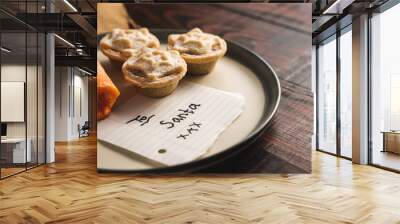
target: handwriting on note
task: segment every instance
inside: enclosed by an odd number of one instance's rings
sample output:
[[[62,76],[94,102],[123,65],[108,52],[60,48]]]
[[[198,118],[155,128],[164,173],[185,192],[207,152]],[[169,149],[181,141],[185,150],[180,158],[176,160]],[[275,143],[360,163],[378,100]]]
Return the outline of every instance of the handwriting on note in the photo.
[[[227,92],[188,82],[182,82],[173,94],[160,99],[150,98],[140,95],[136,96],[115,108],[108,118],[98,123],[98,139],[119,147],[133,152],[148,159],[167,165],[174,165],[192,161],[205,153],[211,147],[218,137],[241,113],[244,107],[244,98],[239,94]]]
[[[201,104],[191,103],[186,107],[188,108],[181,109],[177,109],[178,113],[172,117],[166,120],[160,120],[159,124],[166,127],[166,129],[170,129],[174,128],[176,124],[178,124],[187,119],[191,116],[189,115],[195,114],[195,111],[200,108]],[[138,115],[131,119],[125,122],[125,124],[129,124],[133,122],[135,122],[139,124],[139,126],[143,126],[147,124],[151,121],[152,117],[153,119],[157,115],[154,114],[150,115]],[[190,124],[186,132],[177,136],[177,138],[185,139],[189,136],[194,132],[199,131],[199,129],[201,125],[201,123],[192,122],[194,123]]]
[[[188,138],[190,136],[195,132],[198,132],[199,131],[202,124],[200,123],[192,122],[194,123],[189,124],[188,127],[185,132],[177,136],[178,139],[182,139],[184,140]]]
[[[146,116],[138,115],[136,117],[126,122],[126,124],[128,124],[135,121],[141,124],[139,125],[142,126],[146,124],[150,121],[150,119],[154,117],[155,115]]]
[[[176,123],[180,123],[182,121],[186,119],[192,114],[194,114],[197,109],[202,105],[200,104],[190,103],[187,108],[183,109],[178,109],[178,111],[179,113],[171,118],[171,119],[166,121],[162,120],[160,122],[161,125],[166,125],[168,130],[169,129],[174,128]]]

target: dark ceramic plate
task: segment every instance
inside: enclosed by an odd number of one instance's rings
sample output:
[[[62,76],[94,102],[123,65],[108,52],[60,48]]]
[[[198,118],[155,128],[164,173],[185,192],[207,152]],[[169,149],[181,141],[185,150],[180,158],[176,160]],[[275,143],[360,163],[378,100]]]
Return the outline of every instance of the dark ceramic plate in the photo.
[[[265,105],[262,117],[258,122],[256,126],[251,133],[237,144],[222,151],[216,154],[187,163],[174,166],[155,168],[143,170],[123,170],[113,169],[97,168],[98,172],[118,172],[141,173],[180,173],[191,172],[205,168],[219,163],[245,149],[259,137],[269,126],[270,122],[278,107],[280,100],[281,89],[278,77],[270,65],[262,58],[252,51],[238,44],[228,40],[227,43],[228,50],[225,56],[239,62],[243,65],[251,70],[255,74],[262,85],[265,97]],[[169,34],[174,33],[180,33],[184,31],[180,30],[152,29],[151,32],[159,38],[161,42],[165,42]],[[105,34],[98,35],[98,41],[102,38]]]

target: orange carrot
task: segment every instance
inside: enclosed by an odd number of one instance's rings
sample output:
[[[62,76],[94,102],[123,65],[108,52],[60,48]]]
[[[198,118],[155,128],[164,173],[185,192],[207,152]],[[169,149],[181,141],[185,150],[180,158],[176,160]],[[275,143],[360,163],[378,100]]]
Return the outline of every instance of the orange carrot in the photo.
[[[100,120],[105,119],[111,112],[111,110],[118,97],[120,94],[120,92],[109,77],[108,76],[103,68],[99,62],[97,62],[97,98],[98,96],[97,103],[97,119]]]

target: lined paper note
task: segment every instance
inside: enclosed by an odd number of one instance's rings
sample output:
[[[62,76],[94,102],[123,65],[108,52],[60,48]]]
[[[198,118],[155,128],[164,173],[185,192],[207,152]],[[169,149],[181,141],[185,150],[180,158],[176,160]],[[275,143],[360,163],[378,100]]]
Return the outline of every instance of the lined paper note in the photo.
[[[226,92],[208,87],[188,82],[182,82],[175,91],[174,93],[166,97],[158,99],[137,95],[122,105],[114,109],[110,116],[106,119],[98,122],[98,139],[138,154],[153,161],[166,165],[175,165],[195,160],[207,152],[219,136],[242,112],[244,108],[244,98],[239,94]]]

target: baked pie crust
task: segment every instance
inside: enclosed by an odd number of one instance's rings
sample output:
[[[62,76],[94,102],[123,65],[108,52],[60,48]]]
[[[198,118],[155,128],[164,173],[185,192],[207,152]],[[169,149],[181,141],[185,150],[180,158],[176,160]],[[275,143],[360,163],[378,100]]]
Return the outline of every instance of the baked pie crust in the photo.
[[[149,48],[159,48],[160,44],[159,40],[152,34],[151,34],[147,28],[133,29],[120,29],[116,28],[110,33],[103,37],[100,42],[100,50],[108,57],[112,60],[124,62],[129,58],[140,54],[141,50],[146,47]]]
[[[141,92],[145,95],[153,97],[160,97],[168,95],[174,91],[180,81],[185,75],[187,71],[187,65],[186,63],[177,51],[171,50],[166,50],[150,48],[145,48],[138,56],[129,58],[122,66],[122,71],[126,79],[141,90]]]
[[[172,34],[168,36],[168,49],[174,50],[178,51],[186,62],[188,66],[188,73],[196,75],[200,75],[209,73],[214,67],[218,59],[222,57],[226,53],[227,49],[226,43],[223,39],[218,36],[211,34],[202,32],[202,30],[198,28],[195,28],[184,34]]]

